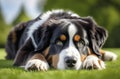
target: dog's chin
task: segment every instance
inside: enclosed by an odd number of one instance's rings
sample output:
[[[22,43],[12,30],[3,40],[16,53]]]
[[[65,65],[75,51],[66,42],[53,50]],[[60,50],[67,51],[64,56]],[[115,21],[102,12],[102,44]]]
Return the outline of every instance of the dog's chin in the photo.
[[[82,67],[82,63],[78,62],[80,63],[78,63],[73,67],[69,67],[64,64],[60,65],[57,66],[57,69],[62,70],[80,70]]]
[[[80,70],[80,67],[65,67],[65,70]]]

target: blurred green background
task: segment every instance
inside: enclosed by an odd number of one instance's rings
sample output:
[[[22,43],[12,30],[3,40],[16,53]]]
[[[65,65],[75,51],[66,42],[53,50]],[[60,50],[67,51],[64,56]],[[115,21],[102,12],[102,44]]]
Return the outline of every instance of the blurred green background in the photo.
[[[92,16],[99,25],[105,27],[108,31],[109,32],[109,36],[104,46],[104,47],[111,48],[111,47],[118,48],[120,47],[120,34],[119,36],[120,32],[120,0],[47,0],[45,5],[44,7],[44,11],[45,11],[53,9],[64,9],[71,10],[76,13],[80,15],[82,17],[88,16]],[[30,20],[24,12],[24,10],[23,8],[20,14],[17,18],[11,25],[7,25],[3,20],[1,13],[0,11],[0,47],[4,47],[6,40],[6,38],[11,28],[12,27],[18,23],[21,22],[25,21]]]

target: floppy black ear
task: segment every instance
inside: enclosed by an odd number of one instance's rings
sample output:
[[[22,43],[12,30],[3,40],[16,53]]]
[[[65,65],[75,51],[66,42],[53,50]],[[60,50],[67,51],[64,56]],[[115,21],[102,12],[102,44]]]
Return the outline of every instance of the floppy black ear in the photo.
[[[89,42],[89,47],[93,53],[97,54],[96,55],[101,57],[101,54],[99,52],[100,49],[104,44],[107,38],[108,34],[106,30],[102,27],[101,27],[98,25],[96,23],[91,17],[85,17],[87,18],[83,18],[81,19],[89,23],[83,25],[86,25],[82,27],[86,28],[85,29],[87,33]]]
[[[50,42],[52,35],[54,31],[57,26],[57,22],[56,22],[53,20],[52,20],[48,22],[44,25],[42,30],[43,30],[42,34],[41,37],[42,35],[40,42],[38,44],[37,49],[36,47],[35,51],[39,52],[37,51],[41,52],[45,50],[50,44]]]

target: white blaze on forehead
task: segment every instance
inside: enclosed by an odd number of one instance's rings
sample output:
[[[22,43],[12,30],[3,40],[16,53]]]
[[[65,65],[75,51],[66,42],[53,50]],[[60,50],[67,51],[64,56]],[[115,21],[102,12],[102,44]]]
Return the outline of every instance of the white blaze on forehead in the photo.
[[[69,46],[74,46],[73,42],[73,38],[77,31],[77,29],[74,24],[70,24],[69,28],[68,28],[69,40],[70,38],[69,42]]]

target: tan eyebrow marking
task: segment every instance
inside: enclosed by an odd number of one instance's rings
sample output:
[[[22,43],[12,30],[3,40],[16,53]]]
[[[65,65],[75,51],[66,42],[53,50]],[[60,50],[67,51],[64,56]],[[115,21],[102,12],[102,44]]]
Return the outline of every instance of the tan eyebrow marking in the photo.
[[[60,40],[65,41],[67,39],[65,35],[63,33],[60,37]]]
[[[78,34],[74,36],[74,41],[78,42],[80,39],[80,34],[79,36]]]

